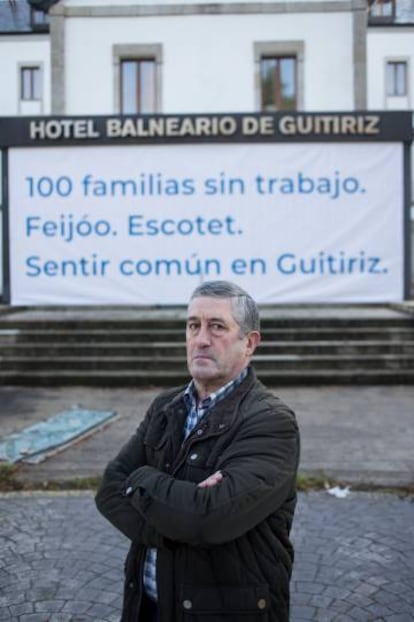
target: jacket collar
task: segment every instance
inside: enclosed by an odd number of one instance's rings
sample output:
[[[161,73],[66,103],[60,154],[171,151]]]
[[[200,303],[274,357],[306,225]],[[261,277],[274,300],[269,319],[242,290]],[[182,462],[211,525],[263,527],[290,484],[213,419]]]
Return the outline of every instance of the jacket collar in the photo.
[[[214,434],[223,432],[230,427],[239,410],[239,406],[241,402],[257,381],[256,373],[253,368],[249,366],[246,378],[227,396],[221,400],[214,406],[212,407],[207,416],[203,417],[196,428],[203,428],[205,432]],[[185,397],[184,399],[185,387],[174,397],[166,407],[169,415],[176,417],[178,411],[186,410]]]

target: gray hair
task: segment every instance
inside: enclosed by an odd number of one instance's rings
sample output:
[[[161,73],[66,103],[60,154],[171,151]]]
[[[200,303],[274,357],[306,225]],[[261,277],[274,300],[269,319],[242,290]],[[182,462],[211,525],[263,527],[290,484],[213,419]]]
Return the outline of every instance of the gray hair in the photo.
[[[248,293],[236,284],[226,281],[210,281],[200,284],[194,291],[191,296],[190,300],[203,296],[216,298],[231,299],[233,313],[233,317],[240,327],[243,336],[251,331],[260,331],[260,323],[259,312],[255,301]]]

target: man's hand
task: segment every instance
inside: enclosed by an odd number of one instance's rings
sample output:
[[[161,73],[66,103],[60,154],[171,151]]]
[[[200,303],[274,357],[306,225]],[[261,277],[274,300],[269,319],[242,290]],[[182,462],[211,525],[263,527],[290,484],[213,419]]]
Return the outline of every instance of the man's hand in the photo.
[[[206,488],[211,487],[217,484],[222,481],[223,477],[223,476],[220,470],[219,470],[214,473],[198,484],[198,487],[202,488]]]

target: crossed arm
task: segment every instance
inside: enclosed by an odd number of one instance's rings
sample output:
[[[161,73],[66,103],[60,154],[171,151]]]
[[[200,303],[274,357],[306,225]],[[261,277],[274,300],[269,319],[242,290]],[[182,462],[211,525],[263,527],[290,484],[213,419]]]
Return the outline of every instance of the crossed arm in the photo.
[[[298,460],[299,444],[297,428],[293,419],[282,413],[263,412],[242,424],[237,435],[221,456],[214,473],[198,484],[177,479],[145,463],[143,439],[145,424],[107,467],[96,499],[98,510],[129,538],[149,546],[163,547],[168,540],[203,546],[230,541],[246,532],[282,506],[294,487]],[[127,488],[131,494],[126,496]]]

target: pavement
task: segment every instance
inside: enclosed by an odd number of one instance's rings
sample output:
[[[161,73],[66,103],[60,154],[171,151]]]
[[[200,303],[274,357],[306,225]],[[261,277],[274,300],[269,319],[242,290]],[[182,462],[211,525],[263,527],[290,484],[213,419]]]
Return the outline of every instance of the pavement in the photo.
[[[300,493],[292,535],[296,556],[291,586],[291,622],[364,621],[412,622],[414,618],[414,503],[391,494],[352,492],[343,500],[322,492]],[[119,620],[121,603],[123,562],[128,546],[127,540],[96,512],[92,492],[56,494],[39,493],[0,495],[0,620],[22,622],[114,622]]]
[[[302,456],[300,470],[303,475],[323,475],[329,490],[300,493],[292,534],[296,556],[291,586],[292,602],[291,622],[360,621],[412,622],[414,618],[414,496],[397,494],[398,489],[414,488],[414,456],[411,430],[414,419],[414,386],[342,386],[276,387],[272,389],[296,411],[302,438]],[[60,388],[0,387],[0,423],[3,436],[73,407],[97,410],[116,410],[119,416],[107,425],[36,465],[22,465],[17,476],[37,491],[0,494],[0,619],[18,622],[112,622],[120,619],[123,561],[129,543],[95,509],[92,491],[72,491],[53,493],[42,490],[46,482],[74,480],[89,477],[99,477],[105,465],[135,429],[158,389],[141,389],[68,387]],[[330,493],[338,481],[342,490],[348,485],[348,493],[342,499]],[[378,491],[383,486],[395,488],[393,493]],[[360,487],[373,488],[372,492],[360,492]]]

